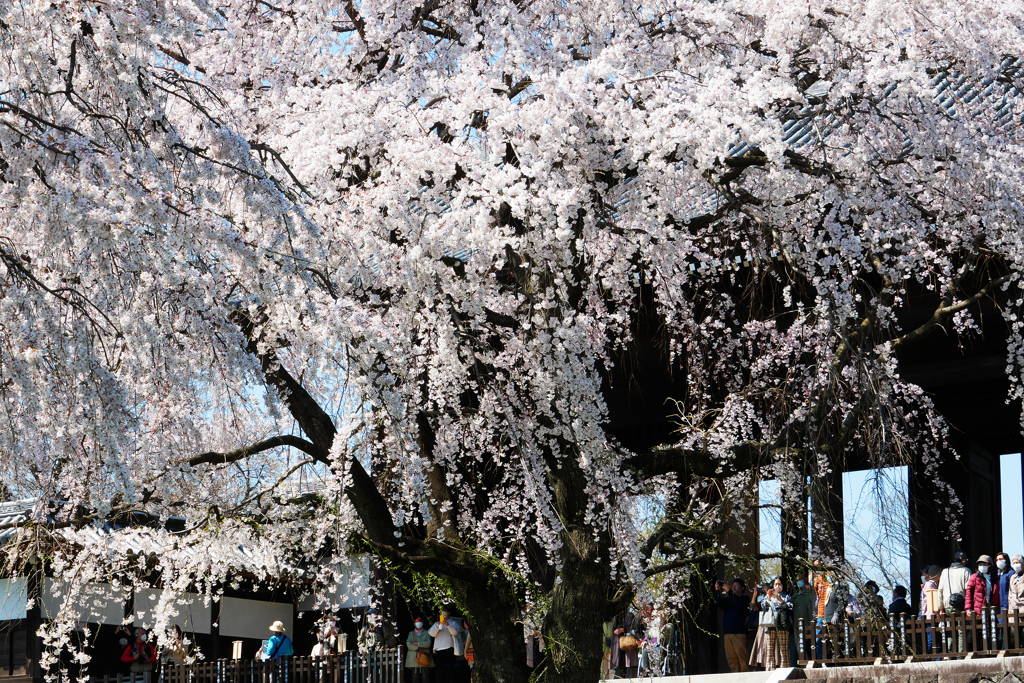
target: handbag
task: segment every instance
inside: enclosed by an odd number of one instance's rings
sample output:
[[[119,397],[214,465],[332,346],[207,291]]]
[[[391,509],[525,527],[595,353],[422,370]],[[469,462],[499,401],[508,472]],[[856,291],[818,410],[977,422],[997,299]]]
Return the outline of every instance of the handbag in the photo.
[[[757,625],[767,627],[776,627],[776,618],[775,609],[769,605],[769,608],[760,612]]]
[[[619,650],[625,652],[629,652],[638,649],[639,643],[635,636],[628,634],[619,637]]]
[[[775,611],[775,627],[781,629],[788,629],[791,621],[791,615],[787,605],[784,604]]]
[[[471,663],[474,662],[475,658],[474,648],[471,646],[466,648],[464,656],[467,661]]]
[[[417,650],[415,657],[416,664],[422,667],[426,667],[430,666],[431,662],[431,656],[427,651],[423,650]]]

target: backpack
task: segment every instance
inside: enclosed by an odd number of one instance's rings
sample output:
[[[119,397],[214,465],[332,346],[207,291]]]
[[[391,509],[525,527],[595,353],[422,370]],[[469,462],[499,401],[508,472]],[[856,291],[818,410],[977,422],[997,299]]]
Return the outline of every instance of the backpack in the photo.
[[[966,581],[960,586],[959,590],[955,590],[951,583],[951,579],[950,568],[945,568],[940,576],[939,587],[942,588],[944,579],[946,587],[949,591],[948,605],[952,611],[965,611],[966,601],[964,590],[966,586]],[[970,571],[963,572],[969,581],[970,575]]]

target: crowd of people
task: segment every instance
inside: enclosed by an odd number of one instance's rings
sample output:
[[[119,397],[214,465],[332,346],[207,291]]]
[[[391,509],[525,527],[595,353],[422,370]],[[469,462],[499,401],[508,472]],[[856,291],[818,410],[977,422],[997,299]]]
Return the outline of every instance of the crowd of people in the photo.
[[[744,579],[737,577],[728,586],[722,580],[714,583],[715,602],[723,614],[722,637],[728,668],[733,672],[789,667],[796,662],[796,638],[802,636],[822,658],[822,627],[870,618],[885,623],[900,615],[927,617],[952,614],[975,614],[992,607],[996,612],[1024,610],[1024,556],[999,553],[994,558],[983,554],[973,563],[960,551],[947,568],[932,564],[922,569],[918,607],[912,607],[906,586],[894,585],[890,602],[886,605],[874,580],[865,582],[857,595],[852,595],[847,581],[815,560],[812,572],[798,572],[790,589],[781,576],[749,590]],[[644,605],[638,613],[628,609],[604,624],[603,678],[630,678],[642,675],[682,673],[678,650],[678,631],[667,615]],[[410,683],[467,683],[475,661],[470,621],[449,605],[442,608],[433,623],[417,615],[404,642]],[[177,628],[159,654],[145,629],[119,628],[123,673],[151,672],[160,654],[176,664],[186,659],[184,640]],[[376,609],[369,609],[357,637],[357,650],[364,655],[397,647],[398,641]],[[522,613],[526,663],[531,670],[543,660],[544,640],[528,609]],[[259,658],[276,661],[295,652],[281,622],[273,623]],[[319,658],[335,651],[339,631],[333,619],[324,620],[311,655]],[[970,644],[971,632],[948,628],[944,652],[961,651]],[[926,647],[935,645],[929,633]]]
[[[730,672],[740,672],[760,668],[771,669],[790,666],[795,661],[796,651],[794,635],[798,624],[804,624],[804,638],[814,637],[815,657],[822,658],[821,628],[826,624],[837,625],[847,621],[871,619],[886,623],[894,616],[911,615],[922,617],[962,614],[978,614],[991,607],[995,612],[1024,610],[1024,556],[999,553],[994,560],[988,555],[982,555],[973,563],[977,571],[972,571],[968,556],[958,551],[949,567],[930,565],[922,570],[919,604],[917,610],[909,603],[907,587],[897,585],[892,588],[892,599],[886,607],[875,581],[865,582],[858,595],[852,595],[847,582],[815,561],[813,571],[796,575],[794,589],[790,593],[781,577],[749,591],[743,578],[735,578],[729,586],[718,580],[714,587],[717,605],[723,613],[723,644]],[[968,629],[948,629],[943,652],[964,651],[972,635]],[[929,651],[935,645],[929,633],[927,644]],[[994,636],[1001,640],[1003,632],[995,628]]]
[[[453,605],[446,605],[440,610],[436,621],[431,625],[420,615],[413,617],[413,629],[408,633],[404,642],[406,649],[404,665],[409,672],[409,683],[467,683],[474,663],[474,654],[470,619],[458,615]],[[387,624],[375,608],[371,608],[357,636],[357,649],[361,655],[394,649],[399,644]]]

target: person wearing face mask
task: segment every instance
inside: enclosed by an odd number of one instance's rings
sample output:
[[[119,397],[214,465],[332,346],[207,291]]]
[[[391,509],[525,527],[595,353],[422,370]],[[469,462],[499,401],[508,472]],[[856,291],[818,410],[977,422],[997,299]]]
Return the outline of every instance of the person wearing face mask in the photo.
[[[793,596],[794,637],[791,643],[791,656],[790,661],[797,661],[799,653],[797,646],[797,641],[800,636],[800,624],[802,619],[804,642],[803,653],[805,657],[810,653],[810,649],[816,626],[815,594],[810,583],[806,581],[806,574],[799,574],[796,578],[796,584],[797,588]]]
[[[156,660],[158,656],[156,650],[148,641],[148,634],[144,628],[140,628],[136,630],[135,641],[128,646],[124,651],[121,658],[122,662],[130,663],[130,669],[131,673],[153,672],[153,664]]]
[[[434,638],[433,647],[433,662],[435,666],[435,683],[454,683],[456,675],[456,647],[461,652],[462,643],[459,632],[460,628],[458,621],[452,618],[452,610],[446,606],[441,610],[439,618],[429,629],[428,634]]]
[[[1012,573],[1009,581],[1008,590],[1008,610],[1012,616],[1016,610],[1024,610],[1024,558],[1020,555],[1014,555],[1011,561]],[[1010,624],[1014,624],[1017,620],[1011,616]]]
[[[997,570],[994,574],[994,580],[996,580],[998,585],[1000,598],[1000,609],[1005,612],[1008,608],[1008,588],[1009,580],[1013,573],[1010,561],[1010,557],[1004,552],[1000,552],[996,557],[996,566]]]
[[[921,587],[919,598],[919,602],[918,617],[924,617],[927,607],[927,591],[929,587],[927,585],[930,579],[929,570],[930,565],[926,565],[921,571],[920,579]]]
[[[938,577],[941,575],[942,569],[939,565],[931,565],[925,572],[922,578],[923,582],[921,598],[921,617],[927,619],[935,617],[938,612],[938,608],[933,608],[933,603],[938,603]],[[933,635],[930,631],[927,635],[926,652],[932,652],[933,644]],[[928,594],[933,593],[935,597],[930,600]]]
[[[999,607],[999,601],[998,585],[990,571],[993,559],[987,555],[981,555],[977,561],[977,572],[971,576],[968,582],[965,595],[965,608],[968,614],[976,613],[981,615],[987,607]]]
[[[124,662],[121,658],[124,652],[134,638],[129,626],[119,625],[115,631],[115,637],[119,640],[116,649],[117,665],[113,671],[113,675],[128,675],[130,672],[130,662]]]
[[[765,592],[764,597],[760,602],[760,610],[771,618],[771,623],[765,625],[765,646],[763,664],[766,670],[773,670],[777,668],[788,668],[790,660],[789,635],[793,603],[791,597],[784,589],[782,577],[776,577]],[[754,661],[755,654],[752,650],[751,665]]]
[[[429,669],[435,666],[431,654],[433,639],[425,628],[425,624],[422,618],[418,616],[414,620],[414,628],[409,634],[406,642],[407,652],[405,666],[410,672],[410,683],[429,683]]]
[[[996,555],[996,568],[993,573],[993,579],[997,584],[999,595],[999,605],[998,610],[1000,613],[1008,611],[1008,598],[1009,582],[1010,578],[1014,573],[1010,564],[1010,556],[1004,552],[1001,552]],[[997,639],[997,646],[1000,651],[1009,647],[1004,644],[1004,632],[1002,626],[1004,622],[1004,618],[1000,615],[997,619],[996,637]]]

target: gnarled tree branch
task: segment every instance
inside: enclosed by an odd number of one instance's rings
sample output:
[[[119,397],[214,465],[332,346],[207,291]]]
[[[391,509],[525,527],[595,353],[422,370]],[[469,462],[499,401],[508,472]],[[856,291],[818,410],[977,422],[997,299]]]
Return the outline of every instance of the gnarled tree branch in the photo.
[[[223,464],[235,462],[281,446],[290,446],[298,449],[313,457],[317,461],[325,463],[329,462],[327,452],[306,440],[294,435],[280,435],[227,453],[209,452],[198,455],[188,459],[188,464],[192,466],[203,464]]]

